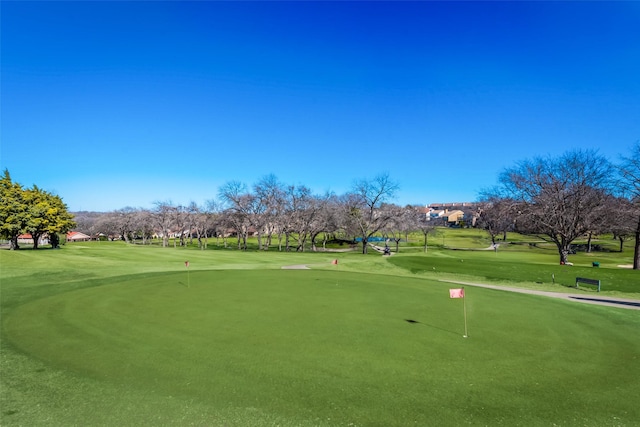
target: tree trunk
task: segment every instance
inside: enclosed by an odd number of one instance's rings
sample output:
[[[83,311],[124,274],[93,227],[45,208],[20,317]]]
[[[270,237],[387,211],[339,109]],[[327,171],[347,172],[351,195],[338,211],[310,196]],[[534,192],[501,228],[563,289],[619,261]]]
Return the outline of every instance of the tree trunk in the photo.
[[[41,234],[36,234],[32,233],[33,243],[33,248],[34,250],[38,249],[39,242]]]
[[[592,247],[591,243],[592,239],[592,234],[590,231],[588,234],[587,251],[587,253],[591,253]]]
[[[16,235],[17,236],[12,236],[10,240],[10,250],[16,250],[20,249],[18,242],[18,236]]]
[[[304,252],[304,246],[306,241],[307,235],[305,231],[304,233],[298,234],[298,245],[296,251],[299,252]]]
[[[313,232],[315,233],[311,233],[310,239],[311,243],[311,249],[314,253],[315,252],[317,251],[316,242],[317,237],[319,234],[319,232]]]
[[[363,254],[367,254],[367,246],[368,240],[366,235],[363,235],[362,240],[362,246],[363,244],[362,252]]]
[[[636,270],[640,270],[640,217],[639,215],[638,222],[635,233],[634,259],[633,264],[633,269]]]
[[[428,249],[427,243],[428,243],[427,237],[427,233],[425,233],[424,236],[424,252],[427,253]]]
[[[54,249],[58,249],[59,247],[59,237],[57,233],[52,233],[54,234],[50,234],[49,239],[53,250]]]
[[[266,244],[265,251],[267,251],[270,247],[272,244],[273,228],[269,226],[269,230],[266,237]]]

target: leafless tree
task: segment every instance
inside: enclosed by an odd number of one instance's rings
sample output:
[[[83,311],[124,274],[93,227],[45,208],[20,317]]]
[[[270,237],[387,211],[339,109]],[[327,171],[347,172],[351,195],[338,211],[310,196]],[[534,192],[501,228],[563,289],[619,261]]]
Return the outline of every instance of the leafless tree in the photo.
[[[384,235],[395,243],[395,252],[399,253],[399,244],[404,236],[406,240],[408,232],[415,230],[414,211],[412,206],[403,207],[393,204],[382,204],[382,210],[386,211],[391,217],[390,222],[389,220],[382,230]]]
[[[326,250],[326,245],[330,236],[335,236],[341,228],[340,214],[341,210],[340,205],[340,199],[334,194],[328,194],[326,197],[323,208],[320,213],[321,219],[324,225],[323,241],[322,244],[323,250]]]
[[[311,190],[304,186],[298,186],[300,196],[298,209],[295,215],[296,230],[298,238],[298,242],[297,251],[304,251],[305,245],[308,238],[312,241],[312,247],[315,247],[315,240],[318,234],[324,229],[323,225],[319,220],[319,214],[322,208],[322,203],[321,199],[311,193]]]
[[[258,231],[258,249],[268,250],[271,244],[272,236],[277,227],[279,217],[283,211],[284,197],[284,187],[274,174],[270,174],[263,177],[254,187],[255,200],[254,205],[254,212],[256,227]],[[267,240],[263,243],[261,238],[264,233]]]
[[[614,239],[618,240],[619,244],[619,252],[623,251],[624,242],[634,237],[637,226],[637,215],[632,201],[624,197],[615,197],[607,206],[610,212],[615,212],[615,215],[609,215],[611,219],[610,225],[606,232],[611,232]]]
[[[125,242],[130,243],[134,237],[134,232],[136,227],[136,223],[137,209],[130,207],[127,207],[120,209],[113,212],[114,222],[117,228],[118,233]]]
[[[516,217],[516,231],[526,234],[535,235],[556,245],[560,256],[560,263],[566,263],[574,240],[586,234],[592,226],[594,216],[598,215],[598,207],[602,205],[610,189],[611,166],[607,160],[593,151],[576,150],[565,154],[557,158],[539,158],[521,162],[517,166],[507,169],[501,174],[502,196],[513,200]]]
[[[161,202],[159,201],[154,203],[155,207],[153,211],[153,219],[157,227],[160,232],[162,239],[162,246],[167,248],[169,240],[169,236],[172,225],[173,211],[175,207],[171,201],[167,201]]]
[[[311,217],[308,228],[309,228],[309,239],[311,243],[311,251],[317,251],[317,239],[320,234],[323,233],[325,237],[323,241],[323,248],[326,249],[326,237],[329,232],[333,231],[335,222],[333,208],[331,201],[333,197],[332,193],[327,193],[322,196],[317,195],[313,197],[311,209],[309,213]]]
[[[198,206],[190,205],[190,211],[194,216],[193,224],[197,239],[199,248],[203,250],[207,249],[208,244],[208,240],[211,230],[215,230],[215,224],[214,220],[218,209],[218,204],[215,200],[211,199],[206,202],[204,206]]]
[[[98,234],[102,234],[106,235],[109,240],[120,239],[120,226],[119,228],[117,213],[116,215],[115,211],[105,213],[98,218],[95,225]]]
[[[227,207],[223,213],[228,222],[232,224],[238,238],[238,249],[247,250],[247,239],[249,230],[252,224],[252,216],[254,211],[253,205],[255,200],[255,196],[249,193],[245,184],[238,181],[227,181],[219,190],[220,199],[224,202]]]
[[[383,173],[369,180],[364,179],[355,182],[351,194],[344,200],[348,203],[346,207],[347,222],[356,227],[362,240],[362,253],[367,254],[368,239],[383,228],[392,218],[391,212],[380,209],[382,205],[394,197],[399,187],[397,183],[393,182],[387,173]]]
[[[621,178],[619,186],[625,196],[631,203],[630,207],[633,218],[635,240],[633,266],[634,271],[640,269],[640,140],[632,147],[630,155],[622,158],[622,162],[618,167]]]
[[[73,212],[75,218],[76,224],[76,230],[85,233],[93,238],[98,236],[101,231],[99,228],[99,220],[107,214],[103,212],[96,212],[82,211],[80,212]]]
[[[182,205],[173,206],[171,210],[172,223],[174,228],[174,248],[177,248],[178,239],[180,246],[185,246],[185,236],[187,231],[188,217],[188,212],[186,207]]]
[[[428,236],[434,234],[437,226],[443,221],[436,219],[428,217],[428,214],[422,206],[411,206],[411,219],[409,220],[414,230],[419,230],[423,234],[424,240],[424,252],[426,253],[428,250]]]
[[[476,225],[486,231],[489,235],[493,245],[496,245],[496,240],[497,236],[502,235],[502,240],[506,241],[508,232],[514,230],[514,216],[513,209],[516,203],[512,199],[505,197],[500,197],[495,194],[486,192],[483,196],[478,208],[478,213]]]

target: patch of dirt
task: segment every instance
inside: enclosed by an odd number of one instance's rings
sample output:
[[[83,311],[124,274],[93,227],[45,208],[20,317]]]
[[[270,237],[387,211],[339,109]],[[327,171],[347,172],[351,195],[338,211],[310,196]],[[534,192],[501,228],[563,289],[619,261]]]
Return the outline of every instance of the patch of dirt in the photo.
[[[633,264],[627,264],[623,265],[617,265],[617,267],[622,268],[626,268],[631,269],[633,268]]]

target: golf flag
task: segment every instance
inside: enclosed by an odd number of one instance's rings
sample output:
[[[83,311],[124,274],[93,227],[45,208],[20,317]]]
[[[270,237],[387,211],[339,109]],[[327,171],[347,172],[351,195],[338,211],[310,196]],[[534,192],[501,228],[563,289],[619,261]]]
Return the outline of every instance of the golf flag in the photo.
[[[185,266],[188,267],[189,267],[189,261],[185,261]]]
[[[457,289],[451,289],[449,290],[450,294],[450,298],[464,298],[464,288],[459,288]]]

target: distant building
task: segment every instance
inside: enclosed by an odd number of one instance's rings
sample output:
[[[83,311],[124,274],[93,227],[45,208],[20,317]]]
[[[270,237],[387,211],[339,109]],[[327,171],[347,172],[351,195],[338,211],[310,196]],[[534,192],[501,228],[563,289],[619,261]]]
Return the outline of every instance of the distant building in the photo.
[[[81,241],[87,241],[92,240],[90,236],[80,232],[74,231],[72,231],[67,233],[66,239],[68,242]]]
[[[458,226],[462,225],[467,226],[475,226],[477,216],[478,208],[480,204],[476,202],[448,202],[446,203],[432,203],[426,206],[425,210],[426,210],[427,219],[432,220],[443,219],[448,226]]]

